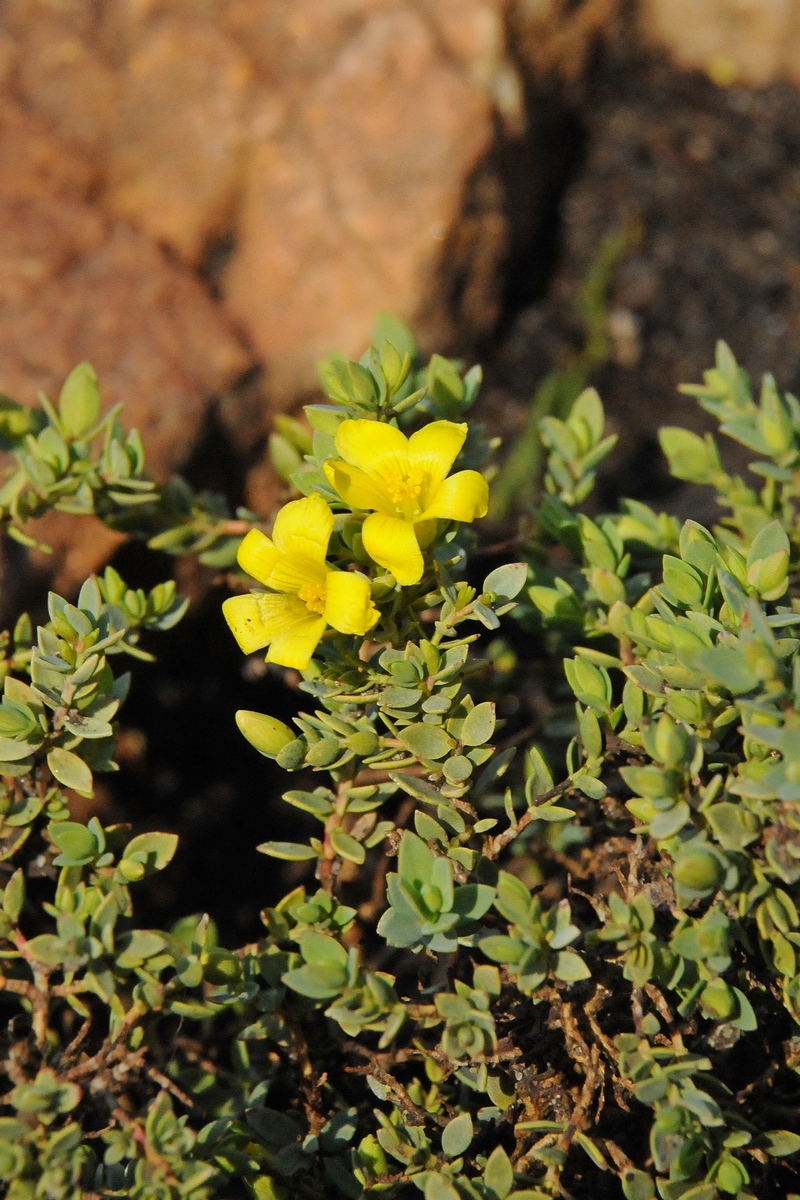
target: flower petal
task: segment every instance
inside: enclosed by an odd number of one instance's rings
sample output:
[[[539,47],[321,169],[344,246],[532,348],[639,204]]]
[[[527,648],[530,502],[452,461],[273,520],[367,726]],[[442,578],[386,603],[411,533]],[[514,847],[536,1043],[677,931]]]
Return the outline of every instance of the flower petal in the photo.
[[[262,583],[266,582],[279,556],[279,551],[270,539],[261,530],[251,529],[243,540],[238,550],[237,559],[239,564],[245,572]]]
[[[347,634],[363,635],[375,625],[380,615],[378,610],[371,601],[370,581],[363,574],[344,571],[330,571],[327,576],[327,590],[324,616],[327,623],[340,632]]]
[[[429,476],[431,484],[435,487],[446,477],[463,445],[467,435],[468,425],[441,420],[426,425],[409,438],[408,454],[413,463],[423,468]]]
[[[362,532],[364,547],[374,561],[392,573],[399,584],[405,586],[419,582],[425,568],[412,523],[381,513],[373,513],[365,520]]]
[[[223,604],[223,614],[243,652],[249,654],[270,644],[266,661],[302,670],[307,667],[315,649],[325,630],[326,624],[325,618],[310,612],[307,606],[296,596],[270,593],[252,593],[245,596],[230,597]]]
[[[326,571],[325,562],[307,555],[293,555],[281,554],[265,582],[276,591],[286,593],[298,593],[303,586],[308,584],[324,586]]]
[[[251,594],[231,597],[225,600],[222,606],[223,614],[241,649],[245,654],[249,654],[267,645],[272,636],[262,617],[259,605],[259,595]]]
[[[434,517],[467,522],[485,516],[488,510],[488,484],[484,477],[474,470],[464,470],[446,479],[436,491],[423,515],[423,520]]]
[[[307,667],[314,650],[325,630],[325,618],[309,611],[308,607],[296,596],[271,593],[253,593],[230,598],[223,603],[223,613],[241,648],[247,654],[271,644],[266,661],[302,670]]]
[[[307,668],[317,646],[325,631],[326,622],[324,617],[311,614],[306,610],[307,615],[289,629],[284,630],[273,639],[265,661],[288,667],[303,670]]]
[[[361,419],[363,420],[346,420],[340,424],[336,433],[335,442],[337,453],[348,463],[368,472],[380,473],[382,462],[388,459],[395,461],[399,458],[402,464],[407,463],[409,443],[405,435],[393,426],[386,423]]]
[[[387,491],[382,488],[379,481],[371,477],[359,468],[337,460],[327,460],[323,468],[326,478],[334,489],[351,508],[366,510],[393,511],[393,502]]]
[[[324,561],[333,527],[333,515],[327,503],[317,493],[285,505],[276,516],[273,531],[273,541],[282,555],[320,562]]]

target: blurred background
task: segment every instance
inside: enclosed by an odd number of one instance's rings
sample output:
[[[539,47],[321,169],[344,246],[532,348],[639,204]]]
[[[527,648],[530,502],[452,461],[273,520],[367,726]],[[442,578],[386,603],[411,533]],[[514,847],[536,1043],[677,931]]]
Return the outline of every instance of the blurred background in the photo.
[[[673,492],[653,434],[666,420],[702,427],[693,405],[674,391],[711,365],[715,340],[722,336],[754,376],[771,369],[783,388],[800,386],[800,0],[75,0],[4,0],[0,5],[0,391],[29,404],[41,389],[53,395],[76,361],[93,362],[107,403],[125,401],[125,421],[143,431],[152,472],[162,480],[176,469],[269,520],[285,493],[266,452],[275,414],[295,411],[316,392],[315,362],[333,349],[358,358],[381,308],[409,322],[422,348],[484,364],[483,420],[511,446],[518,442],[541,379],[571,368],[599,388],[620,444],[599,490],[603,506],[629,495],[697,515],[697,496]],[[182,833],[182,853],[148,901],[159,920],[209,906],[229,937],[251,936],[276,871],[251,848],[275,831],[278,775],[238,738],[231,716],[236,706],[288,712],[296,703],[281,677],[247,673],[222,623],[213,576],[179,564],[181,583],[195,598],[194,614],[156,650],[161,662],[138,672],[120,748],[124,769],[98,800],[120,817]],[[68,589],[111,558],[133,586],[156,582],[174,569],[87,519],[50,517],[37,532],[56,552],[33,563],[34,581]],[[23,577],[19,554],[0,562],[6,601]]]

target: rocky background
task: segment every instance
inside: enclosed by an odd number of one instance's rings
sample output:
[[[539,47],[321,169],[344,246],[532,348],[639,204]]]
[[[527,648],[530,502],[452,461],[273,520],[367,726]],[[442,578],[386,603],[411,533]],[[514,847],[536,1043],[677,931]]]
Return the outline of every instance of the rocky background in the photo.
[[[498,358],[498,380],[522,400],[553,349],[536,334],[541,312],[518,319],[531,302],[569,293],[602,234],[620,221],[623,208],[643,221],[649,265],[630,262],[621,284],[616,329],[635,342],[655,303],[672,310],[665,293],[678,293],[677,359],[687,361],[687,339],[705,354],[730,313],[697,301],[722,260],[745,278],[767,262],[792,287],[781,250],[793,221],[791,142],[796,135],[793,91],[766,86],[800,71],[800,5],[791,0],[523,0],[3,0],[0,23],[0,388],[23,401],[56,388],[75,360],[89,358],[100,373],[108,403],[125,400],[128,420],[143,429],[154,470],[162,476],[188,460],[200,439],[211,400],[235,455],[254,460],[276,408],[290,408],[315,388],[314,362],[335,347],[356,357],[365,346],[376,311],[388,306],[412,323],[425,348]],[[98,533],[62,550],[61,582],[71,582],[111,549],[111,538]],[[262,510],[274,503],[274,485],[263,468],[252,477],[249,500]],[[781,337],[776,323],[764,323],[764,299],[752,299],[767,343]],[[663,378],[662,353],[641,356],[647,372]],[[709,245],[692,252],[706,225],[714,226]]]
[[[629,247],[613,273],[607,321],[609,354],[594,376],[622,441],[600,499],[632,494],[698,512],[696,496],[670,496],[653,433],[664,420],[698,421],[692,405],[674,394],[677,383],[698,378],[721,335],[754,374],[772,368],[782,386],[800,387],[800,8],[796,0],[138,0],[1,0],[0,25],[0,391],[29,403],[41,388],[52,395],[75,362],[88,358],[98,370],[106,403],[125,401],[127,422],[143,430],[152,470],[162,478],[178,467],[268,518],[279,501],[279,485],[263,453],[273,414],[298,407],[315,389],[314,363],[333,348],[358,357],[380,308],[392,309],[411,323],[423,347],[485,363],[484,416],[511,442],[522,426],[537,379],[580,346],[584,334],[575,301],[605,236],[626,228]],[[125,770],[109,803],[144,820],[169,812],[186,848],[160,903],[208,907],[207,885],[227,838],[237,868],[218,915],[234,934],[248,930],[269,869],[250,849],[263,836],[263,774],[254,782],[249,758],[238,775],[219,778],[215,759],[242,754],[238,741],[223,751],[217,739],[233,708],[266,705],[223,638],[216,597],[208,612],[180,627],[158,669],[130,701]],[[57,550],[48,568],[66,590],[115,552],[142,584],[142,564],[104,528],[70,518],[40,532]],[[186,771],[175,775],[175,737],[186,747]]]

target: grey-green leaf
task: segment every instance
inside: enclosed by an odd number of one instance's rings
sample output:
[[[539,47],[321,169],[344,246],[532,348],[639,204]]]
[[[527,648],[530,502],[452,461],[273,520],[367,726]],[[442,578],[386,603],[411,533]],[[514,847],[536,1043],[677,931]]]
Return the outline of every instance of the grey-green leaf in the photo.
[[[455,1158],[465,1153],[471,1143],[474,1132],[472,1118],[469,1112],[464,1112],[452,1119],[443,1130],[441,1142],[443,1152],[450,1158]]]

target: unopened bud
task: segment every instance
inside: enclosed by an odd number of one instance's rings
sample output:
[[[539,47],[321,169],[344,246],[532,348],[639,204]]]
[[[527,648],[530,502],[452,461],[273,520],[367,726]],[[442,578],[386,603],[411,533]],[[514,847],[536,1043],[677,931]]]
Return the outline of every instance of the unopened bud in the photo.
[[[284,723],[269,715],[247,710],[238,710],[235,717],[238,728],[249,743],[262,754],[275,759],[284,746],[297,739],[296,735]]]
[[[681,886],[696,892],[704,892],[714,890],[721,884],[725,873],[723,865],[713,853],[698,849],[681,855],[675,863],[673,871],[675,882]]]

